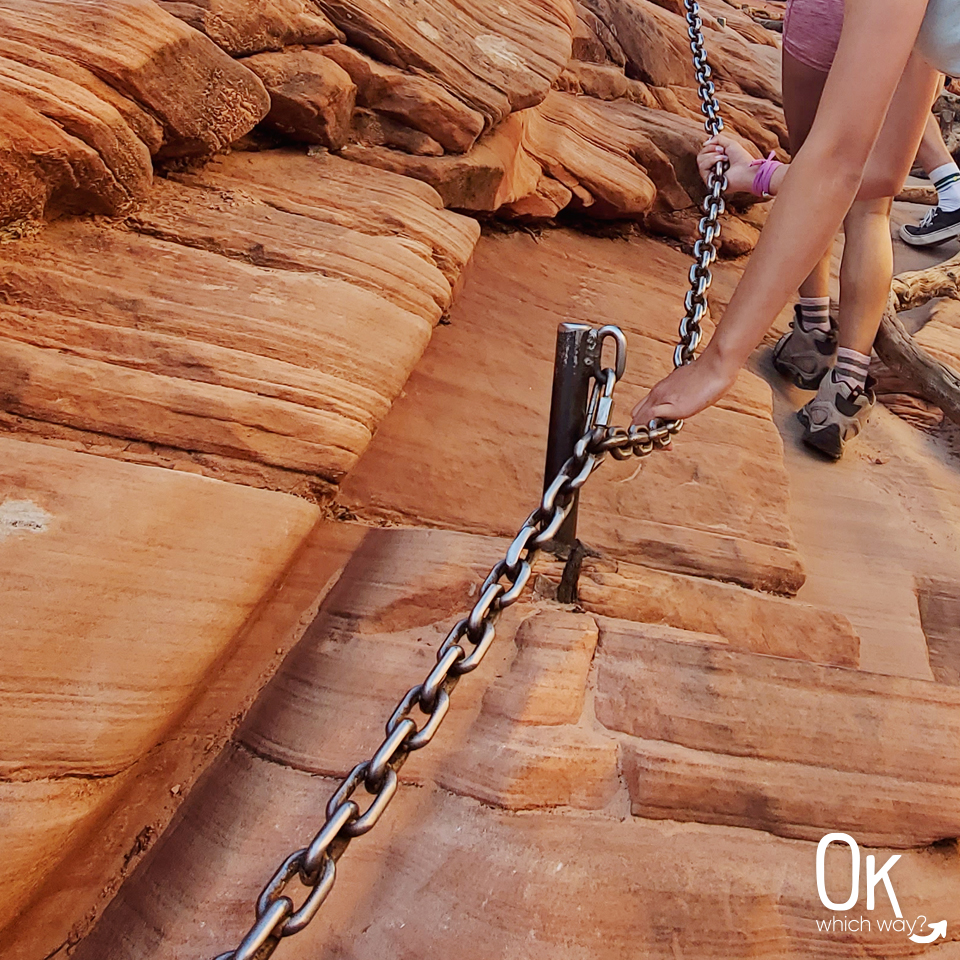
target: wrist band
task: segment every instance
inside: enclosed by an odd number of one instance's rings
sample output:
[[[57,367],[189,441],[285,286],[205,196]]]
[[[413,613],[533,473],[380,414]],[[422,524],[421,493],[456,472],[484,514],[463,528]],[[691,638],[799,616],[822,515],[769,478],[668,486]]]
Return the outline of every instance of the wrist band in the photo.
[[[776,160],[774,151],[771,151],[767,158],[753,161],[750,166],[759,168],[755,176],[751,189],[754,194],[765,199],[771,197],[770,188],[773,174],[777,168],[783,165],[780,161]]]

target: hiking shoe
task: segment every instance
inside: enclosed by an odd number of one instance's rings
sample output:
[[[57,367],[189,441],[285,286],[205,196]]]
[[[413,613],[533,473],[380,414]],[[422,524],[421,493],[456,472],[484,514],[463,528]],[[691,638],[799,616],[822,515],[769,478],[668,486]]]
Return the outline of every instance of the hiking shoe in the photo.
[[[837,326],[831,317],[829,332],[816,328],[808,331],[803,328],[800,305],[795,305],[795,317],[791,324],[791,328],[776,344],[773,354],[773,365],[779,373],[802,389],[817,389],[826,372],[832,368],[836,359],[838,344]]]
[[[942,243],[960,235],[960,210],[949,212],[941,210],[940,207],[933,207],[917,225],[905,224],[901,227],[899,234],[902,240],[906,243],[913,246],[930,246]]]
[[[816,397],[798,411],[797,416],[804,428],[803,442],[832,460],[839,460],[842,456],[845,443],[857,436],[866,422],[876,401],[873,389],[874,381],[868,376],[865,388],[850,388],[846,382],[835,380],[832,374],[822,379]]]

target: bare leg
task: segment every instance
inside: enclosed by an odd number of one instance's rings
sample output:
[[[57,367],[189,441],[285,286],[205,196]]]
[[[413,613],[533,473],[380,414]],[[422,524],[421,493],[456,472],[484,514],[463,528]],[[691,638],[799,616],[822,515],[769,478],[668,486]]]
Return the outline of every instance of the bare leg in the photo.
[[[828,74],[800,62],[787,52],[783,50],[782,65],[783,105],[790,138],[791,153],[795,156],[805,140],[812,126]],[[820,298],[829,296],[831,258],[829,249],[820,259],[810,274],[800,285],[799,292],[802,297]]]
[[[917,149],[927,124],[928,108],[938,81],[938,75],[921,57],[913,56],[907,64],[880,135],[868,162],[857,198],[844,219],[845,244],[841,268],[841,297],[839,317],[839,345],[869,355],[887,301],[892,277],[893,260],[889,218],[893,197],[899,192],[917,154]],[[935,135],[942,145],[938,128]]]
[[[838,321],[839,327],[839,345],[869,356],[888,297],[893,273],[893,258],[889,219],[892,202],[891,196],[873,199],[855,201],[844,220],[845,242],[840,273],[841,295]]]
[[[935,117],[931,113],[927,120],[916,157],[916,162],[928,174],[942,165],[951,163],[953,159],[944,143],[939,125]]]

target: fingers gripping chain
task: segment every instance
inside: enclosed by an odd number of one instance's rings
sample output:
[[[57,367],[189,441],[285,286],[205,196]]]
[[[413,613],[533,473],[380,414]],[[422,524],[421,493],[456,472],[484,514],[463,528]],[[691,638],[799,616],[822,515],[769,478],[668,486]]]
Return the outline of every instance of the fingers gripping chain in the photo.
[[[477,668],[493,642],[499,613],[517,601],[530,580],[535,553],[552,540],[573,508],[576,494],[609,453],[616,459],[645,456],[667,446],[682,427],[683,421],[651,421],[647,426],[609,426],[614,391],[626,368],[626,340],[620,328],[609,324],[596,331],[598,359],[607,340],[615,345],[614,366],[595,370],[587,408],[586,431],[508,547],[503,559],[496,563],[481,586],[478,599],[470,613],[455,624],[438,649],[436,663],[424,680],[404,694],[385,726],[385,737],[370,759],[357,764],[339,785],[326,807],[326,820],[309,845],[288,855],[256,900],[256,919],[236,949],[220,954],[215,960],[268,960],[283,938],[301,932],[317,914],[335,884],[337,863],[352,841],[373,829],[399,790],[399,770],[411,754],[429,744],[449,711],[452,694],[461,677]],[[696,244],[679,343],[674,354],[675,367],[691,362],[700,339],[720,225],[726,181],[725,162],[718,162],[711,173]],[[691,48],[707,133],[717,135],[723,126],[703,42],[702,24],[696,0],[684,0]],[[296,882],[306,891],[298,908],[289,887]],[[363,811],[355,797],[361,789],[371,798]]]

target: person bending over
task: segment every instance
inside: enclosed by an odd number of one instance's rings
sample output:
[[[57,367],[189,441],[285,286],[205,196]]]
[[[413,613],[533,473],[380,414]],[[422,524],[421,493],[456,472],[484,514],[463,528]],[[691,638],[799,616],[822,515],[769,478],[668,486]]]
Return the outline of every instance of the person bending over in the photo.
[[[762,167],[734,140],[722,135],[707,142],[699,158],[702,173],[721,159],[729,160],[728,182],[730,191],[758,189],[777,197],[761,236],[723,318],[700,357],[660,381],[633,410],[633,423],[688,418],[714,403],[731,388],[740,369],[798,286],[801,296],[790,331],[775,348],[776,368],[800,386],[818,393],[799,413],[806,443],[833,459],[841,457],[845,443],[859,432],[876,399],[866,381],[870,352],[888,296],[892,274],[892,246],[889,227],[890,208],[914,161],[939,78],[938,72],[914,48],[928,0],[790,0],[784,30],[783,97],[794,159],[790,166],[764,160]],[[841,290],[838,330],[829,318],[829,249],[842,222],[846,238],[840,276]]]

